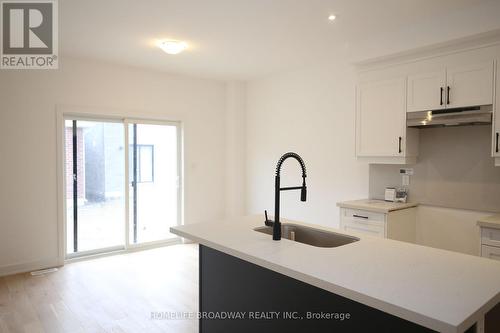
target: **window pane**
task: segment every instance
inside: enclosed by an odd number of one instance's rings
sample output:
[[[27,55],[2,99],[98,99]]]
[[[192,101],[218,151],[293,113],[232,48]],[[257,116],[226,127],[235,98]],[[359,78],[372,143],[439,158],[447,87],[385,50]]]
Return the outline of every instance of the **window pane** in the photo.
[[[133,147],[130,150],[130,177],[131,181],[130,194],[130,240],[134,242],[134,231],[137,237],[136,243],[147,242],[175,237],[169,231],[170,226],[177,225],[178,215],[178,199],[177,176],[178,169],[177,130],[176,126],[160,125],[137,124],[136,138],[137,142],[137,164],[136,207],[134,213],[133,160]],[[129,143],[133,146],[134,139],[134,125],[129,126]],[[134,219],[136,224],[134,229]]]
[[[65,120],[65,164],[66,198],[66,225],[67,241],[66,243],[67,253],[74,253],[74,239],[73,235],[74,217],[73,211],[74,207],[73,202],[74,202],[73,193],[73,142],[72,120]]]
[[[140,145],[139,148],[139,182],[153,182],[153,170],[154,166],[153,161],[153,147],[155,146],[149,145]]]
[[[125,158],[124,145],[124,131],[123,124],[115,123],[84,121],[77,121],[77,185],[77,236],[78,252],[98,249],[116,246],[124,244],[124,227],[125,223],[124,206],[124,192],[125,188],[124,173]],[[72,128],[68,127],[73,121],[66,121],[66,144],[67,220],[67,245],[68,253],[73,252],[73,161]]]

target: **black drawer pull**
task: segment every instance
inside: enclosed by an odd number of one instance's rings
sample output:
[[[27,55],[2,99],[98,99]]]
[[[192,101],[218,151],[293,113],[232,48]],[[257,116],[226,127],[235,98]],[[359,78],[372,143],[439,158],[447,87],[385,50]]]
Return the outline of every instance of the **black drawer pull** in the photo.
[[[402,137],[399,137],[398,146],[398,152],[401,153],[402,153],[402,146],[401,148],[402,141]]]
[[[448,85],[447,87],[447,104],[450,104],[450,91],[451,89]]]
[[[353,214],[353,217],[367,219],[369,218],[367,216],[363,216],[355,214]]]
[[[444,88],[442,87],[440,87],[440,105],[443,105],[443,94]]]
[[[496,151],[498,154],[499,150],[499,132],[497,132],[496,135]]]

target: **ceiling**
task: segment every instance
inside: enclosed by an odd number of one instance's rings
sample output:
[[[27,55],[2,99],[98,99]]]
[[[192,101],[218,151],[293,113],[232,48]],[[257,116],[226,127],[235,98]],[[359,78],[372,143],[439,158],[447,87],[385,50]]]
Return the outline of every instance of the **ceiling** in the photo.
[[[201,77],[236,80],[247,80],[341,58],[356,61],[391,53],[500,28],[500,1],[494,0],[207,0],[59,0],[60,46],[62,55],[90,58],[158,70]],[[166,54],[155,46],[157,39],[182,39],[189,44],[188,51],[174,56]],[[331,23],[327,18],[331,12],[338,17]]]

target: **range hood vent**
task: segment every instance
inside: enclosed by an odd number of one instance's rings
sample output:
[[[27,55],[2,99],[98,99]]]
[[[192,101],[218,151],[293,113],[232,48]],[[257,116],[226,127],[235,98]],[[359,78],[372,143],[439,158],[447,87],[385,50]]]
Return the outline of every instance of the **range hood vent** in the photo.
[[[426,111],[414,112],[407,112],[407,126],[410,127],[420,128],[435,127],[456,126],[492,124],[492,105],[487,105],[483,106],[477,106],[473,107]]]

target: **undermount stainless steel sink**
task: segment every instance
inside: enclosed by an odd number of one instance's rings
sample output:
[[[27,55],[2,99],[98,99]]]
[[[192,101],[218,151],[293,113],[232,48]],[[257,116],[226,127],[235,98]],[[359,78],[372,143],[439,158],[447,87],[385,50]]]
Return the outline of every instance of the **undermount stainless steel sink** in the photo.
[[[281,227],[282,231],[282,237],[287,239],[306,244],[318,247],[330,248],[344,245],[359,241],[359,238],[341,234],[321,230],[309,227],[288,223],[282,223]],[[273,235],[273,227],[263,226],[254,229],[255,231],[270,235]]]

